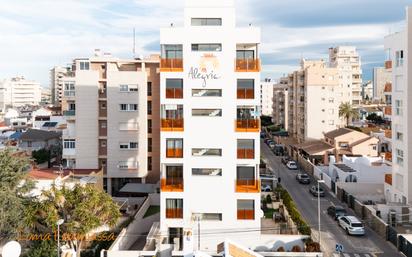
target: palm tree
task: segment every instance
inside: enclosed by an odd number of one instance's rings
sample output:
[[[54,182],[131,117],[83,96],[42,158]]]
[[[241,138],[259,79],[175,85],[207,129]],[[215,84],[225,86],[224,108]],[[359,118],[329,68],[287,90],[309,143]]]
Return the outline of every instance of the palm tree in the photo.
[[[358,118],[359,116],[359,114],[357,110],[353,108],[351,104],[348,102],[344,103],[340,103],[342,104],[339,106],[339,117],[343,117],[346,119],[347,125],[348,127],[349,125],[350,118]]]

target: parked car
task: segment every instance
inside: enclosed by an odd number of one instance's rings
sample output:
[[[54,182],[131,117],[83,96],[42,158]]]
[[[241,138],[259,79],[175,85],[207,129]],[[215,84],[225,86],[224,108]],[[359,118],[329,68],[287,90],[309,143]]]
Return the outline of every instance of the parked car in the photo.
[[[272,139],[268,138],[267,138],[263,141],[267,144],[269,144],[269,141],[274,141]]]
[[[285,166],[291,159],[290,158],[286,156],[287,157],[283,157],[281,160],[281,161]]]
[[[309,175],[302,173],[300,173],[296,175],[296,179],[299,183],[304,184],[310,184],[310,179]]]
[[[266,133],[262,132],[260,134],[260,138],[264,139],[266,137]]]
[[[338,222],[341,227],[345,230],[348,235],[363,235],[365,234],[365,230],[363,225],[362,222],[358,220],[355,216],[342,216],[338,218]]]
[[[261,191],[264,192],[272,192],[272,186],[270,185],[264,185],[261,187]]]
[[[312,195],[317,197],[319,193],[320,198],[321,197],[324,197],[325,196],[325,192],[320,186],[318,189],[318,186],[312,186],[309,190],[309,191]]]
[[[336,206],[332,205],[327,208],[327,213],[336,220],[341,216],[345,216],[347,213],[344,207],[336,205],[338,206]]]
[[[292,170],[296,170],[298,169],[297,165],[295,161],[289,161],[288,163],[287,161],[286,167],[287,165],[288,169]]]
[[[275,148],[275,142],[271,141],[270,141],[268,145],[272,150]]]

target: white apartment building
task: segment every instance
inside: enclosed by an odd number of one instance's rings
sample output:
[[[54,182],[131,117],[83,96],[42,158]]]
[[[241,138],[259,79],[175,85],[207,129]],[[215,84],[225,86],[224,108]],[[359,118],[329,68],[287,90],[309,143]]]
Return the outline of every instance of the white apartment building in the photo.
[[[392,73],[391,75],[391,70],[386,67],[375,67],[373,70],[373,99],[378,100],[385,103],[385,85],[389,82],[391,81]]]
[[[113,196],[122,196],[122,194],[139,192],[125,192],[120,190],[128,183],[157,183],[159,179],[159,97],[158,93],[159,81],[159,58],[136,60],[121,60],[110,56],[96,54],[94,57],[74,60],[73,73],[69,74],[61,79],[63,90],[62,110],[67,122],[67,128],[63,134],[63,157],[65,166],[78,169],[103,169],[104,175],[104,189]]]
[[[28,105],[38,105],[41,101],[41,87],[39,83],[31,80],[27,80],[23,77],[14,77],[16,78],[6,79],[0,81],[0,112],[5,114],[7,107],[18,107]]]
[[[412,146],[411,127],[412,129],[412,90],[408,87],[412,82],[412,70],[409,64],[412,63],[412,8],[408,7],[406,13],[406,27],[403,31],[392,34],[385,37],[384,44],[388,59],[384,67],[391,68],[392,72],[391,99],[391,115],[385,115],[390,117],[392,125],[392,175],[391,179],[387,179],[385,185],[385,194],[389,202],[398,202],[410,204],[412,200],[412,188],[411,190],[412,175],[410,175],[412,162]]]
[[[288,101],[289,97],[288,92],[289,87],[288,86],[288,77],[283,77],[279,79],[279,82],[274,85],[273,90],[273,97],[272,99],[273,103],[272,108],[272,122],[276,125],[282,128],[287,131],[289,123],[289,105]]]
[[[362,100],[362,75],[361,62],[360,57],[354,46],[338,46],[333,48],[329,48],[329,63],[330,67],[337,68],[339,72],[339,84],[341,92],[341,102],[348,102],[355,106],[361,104]]]
[[[174,245],[174,250],[183,250],[183,255],[189,254],[198,249],[216,253],[216,245],[233,236],[230,232],[235,228],[257,231],[247,234],[252,237],[256,234],[260,234],[260,220],[263,214],[260,208],[260,185],[258,168],[260,155],[259,132],[260,132],[259,109],[260,62],[259,58],[260,44],[260,29],[253,26],[243,27],[235,27],[235,9],[233,0],[213,0],[207,1],[187,0],[184,15],[184,26],[164,28],[160,30],[161,56],[160,94],[161,108],[161,204],[160,234],[165,236],[165,241]],[[197,241],[200,232],[202,241]]]
[[[273,96],[274,86],[275,82],[270,79],[266,79],[260,83],[260,104],[261,114],[267,116],[271,116],[272,112],[273,100]]]
[[[51,99],[51,103],[55,105],[61,105],[63,94],[63,78],[67,75],[68,71],[68,68],[64,67],[56,66],[50,70],[50,79]]]

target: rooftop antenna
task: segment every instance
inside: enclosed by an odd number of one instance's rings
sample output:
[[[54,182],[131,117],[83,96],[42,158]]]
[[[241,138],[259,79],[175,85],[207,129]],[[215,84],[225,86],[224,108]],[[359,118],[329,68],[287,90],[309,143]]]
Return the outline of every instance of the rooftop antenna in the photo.
[[[135,26],[133,29],[133,57],[135,57],[136,51],[136,46],[135,48],[136,41],[135,30]]]

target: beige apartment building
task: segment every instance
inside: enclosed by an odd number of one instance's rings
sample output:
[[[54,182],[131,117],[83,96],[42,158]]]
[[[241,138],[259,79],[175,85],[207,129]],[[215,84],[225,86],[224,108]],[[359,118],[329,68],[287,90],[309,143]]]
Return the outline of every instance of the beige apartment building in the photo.
[[[0,80],[0,113],[5,113],[7,108],[19,107],[27,105],[32,105],[36,106],[40,104],[41,100],[41,87],[39,83],[32,80],[28,80],[23,77],[13,77],[15,78]]]
[[[265,80],[261,82],[260,87],[260,103],[261,115],[270,116],[271,116],[272,112],[273,100],[273,95],[275,82],[271,79],[270,78],[266,78]]]
[[[340,97],[342,102],[348,102],[355,106],[362,104],[362,75],[361,62],[359,54],[354,46],[338,46],[329,48],[329,63],[330,67],[338,69],[339,75],[339,80],[340,92],[338,97]]]
[[[50,79],[51,99],[51,103],[54,105],[60,106],[62,102],[63,94],[63,80],[65,76],[70,76],[66,73],[70,72],[70,68],[66,67],[54,66],[50,71]]]
[[[289,109],[288,98],[289,100],[288,91],[288,77],[283,77],[273,86],[272,111],[272,120],[274,124],[282,128],[287,131],[288,129],[289,118],[288,113],[289,113]]]
[[[374,100],[379,100],[379,102],[386,103],[386,98],[385,94],[390,91],[384,91],[387,90],[387,83],[391,81],[392,72],[391,71],[391,66],[390,68],[386,67],[375,67],[373,70],[373,96]]]
[[[139,193],[139,187],[133,186],[134,192],[121,190],[127,183],[157,183],[160,177],[159,168],[160,145],[159,138],[160,133],[159,98],[159,59],[157,55],[147,59],[121,60],[106,54],[102,55],[97,52],[94,57],[74,60],[73,65],[73,71],[62,78],[62,88],[63,94],[62,109],[67,121],[67,128],[63,134],[63,157],[65,166],[78,169],[102,169],[104,174],[104,187],[106,191],[114,196],[130,195],[132,193]]]
[[[289,135],[294,138],[300,143],[312,139],[319,139],[323,138],[323,133],[337,128],[342,125],[342,121],[339,117],[339,106],[341,102],[340,98],[339,73],[338,68],[329,68],[326,62],[322,60],[315,60],[311,61],[303,59],[301,62],[301,69],[288,75],[288,127]]]

